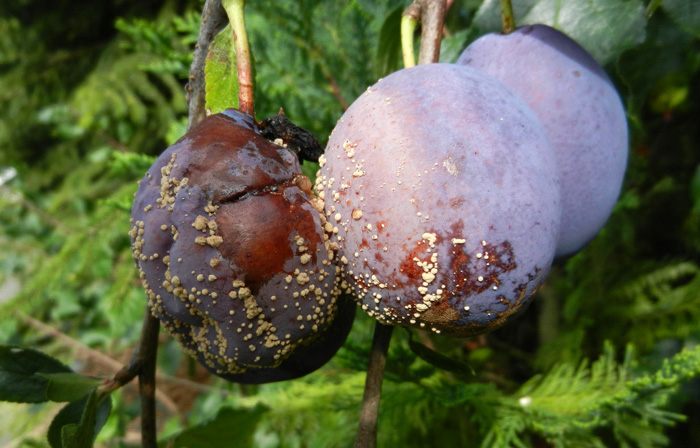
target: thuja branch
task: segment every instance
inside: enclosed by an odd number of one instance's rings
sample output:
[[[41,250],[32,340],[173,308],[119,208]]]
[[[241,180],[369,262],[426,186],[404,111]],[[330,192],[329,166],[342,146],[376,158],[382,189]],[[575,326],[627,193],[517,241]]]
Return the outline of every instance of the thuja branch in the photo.
[[[206,0],[202,13],[202,19],[199,34],[195,48],[193,61],[190,70],[189,82],[187,88],[187,98],[189,110],[188,117],[188,130],[205,118],[206,114],[206,103],[205,80],[204,68],[209,48],[215,37],[227,24],[227,19],[226,14],[221,5],[221,0]]]
[[[251,60],[244,17],[245,0],[223,0],[222,4],[228,16],[233,33],[236,55],[239,89],[239,109],[243,112],[254,116],[253,85]]]
[[[393,326],[385,325],[377,322],[375,326],[364,392],[357,437],[355,441],[354,448],[376,448],[378,414],[383,377],[388,349],[393,329]]]
[[[443,31],[444,18],[446,10],[446,0],[423,0],[421,4],[421,40],[418,64],[426,64],[438,62]]]

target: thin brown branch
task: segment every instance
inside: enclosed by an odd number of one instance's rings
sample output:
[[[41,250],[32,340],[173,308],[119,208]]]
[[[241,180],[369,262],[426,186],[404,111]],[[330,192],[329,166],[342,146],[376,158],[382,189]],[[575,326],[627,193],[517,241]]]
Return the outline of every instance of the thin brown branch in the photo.
[[[221,0],[206,0],[202,13],[202,20],[197,42],[195,46],[194,58],[190,68],[190,72],[189,81],[187,87],[187,101],[189,106],[188,121],[188,125],[187,129],[189,130],[206,117],[206,98],[204,69],[209,48],[215,37],[228,23],[227,16],[221,4]]]
[[[141,400],[141,422],[142,444],[142,448],[157,448],[157,435],[156,412],[155,396],[156,390],[156,371],[158,340],[158,335],[160,328],[160,321],[147,310],[145,314],[140,344],[134,353],[134,357],[140,358],[141,367],[139,370],[139,393]]]
[[[375,325],[372,345],[366,379],[357,437],[355,441],[354,448],[375,448],[377,436],[377,424],[383,377],[389,345],[393,329],[393,326],[381,324],[378,321]]]
[[[349,106],[347,102],[342,95],[340,91],[339,87],[334,78],[334,77],[329,74],[327,77],[332,88],[334,95],[340,104],[343,109],[343,112],[347,110]]]
[[[43,210],[32,201],[26,198],[23,194],[13,190],[3,185],[0,185],[0,192],[4,192],[13,200],[17,200],[25,207],[52,226],[67,234],[73,233],[73,229],[67,226],[50,214]]]
[[[44,323],[22,313],[17,313],[18,318],[26,324],[47,335],[51,336],[66,346],[77,351],[79,358],[88,359],[95,363],[103,366],[108,370],[114,371],[117,370],[120,377],[125,380],[120,382],[114,379],[107,381],[102,388],[103,391],[109,391],[114,390],[126,384],[136,376],[135,374],[128,378],[122,370],[126,369],[120,362],[98,351],[92,349],[86,346],[77,340],[54,328]],[[156,390],[156,397],[163,406],[171,412],[178,413],[179,409],[172,399],[166,394],[160,390]]]
[[[109,145],[118,150],[122,152],[132,153],[133,151],[128,147],[115,139],[102,130],[98,130],[97,135],[104,139]]]
[[[411,5],[410,4],[402,14],[404,16],[409,16],[418,22],[420,22],[421,14],[421,4],[420,0],[414,0]]]
[[[423,0],[421,4],[421,37],[420,50],[418,64],[427,64],[439,62],[440,48],[443,31],[444,18],[446,10],[446,0]]]

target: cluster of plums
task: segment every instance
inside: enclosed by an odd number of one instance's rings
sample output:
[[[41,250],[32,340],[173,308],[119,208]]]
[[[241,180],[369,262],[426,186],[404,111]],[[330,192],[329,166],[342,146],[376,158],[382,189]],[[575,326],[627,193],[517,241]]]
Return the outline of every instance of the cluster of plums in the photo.
[[[355,304],[382,323],[414,327],[456,336],[470,336],[494,329],[523,309],[542,282],[554,258],[573,254],[595,236],[608,217],[620,191],[627,156],[627,128],[623,106],[609,78],[591,56],[565,35],[544,25],[523,27],[508,35],[488,34],[470,45],[455,64],[428,64],[398,71],[379,81],[353,103],[336,125],[322,159],[315,187],[301,172],[297,153],[281,139],[267,140],[253,117],[233,109],[207,118],[160,156],[141,182],[132,211],[132,248],[154,313],[173,336],[210,371],[231,381],[257,383],[296,378],[319,368],[340,348],[353,323]]]

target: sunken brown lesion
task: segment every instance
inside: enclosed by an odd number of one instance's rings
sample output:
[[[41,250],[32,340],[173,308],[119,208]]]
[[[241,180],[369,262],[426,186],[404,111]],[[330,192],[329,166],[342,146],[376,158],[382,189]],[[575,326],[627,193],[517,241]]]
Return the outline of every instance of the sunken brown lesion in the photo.
[[[460,313],[445,299],[440,302],[432,305],[429,309],[422,313],[421,320],[432,325],[438,325],[441,327],[444,325],[449,325],[453,322],[458,321],[461,317]]]
[[[450,264],[450,272],[454,273],[454,287],[447,292],[451,296],[466,296],[481,293],[490,288],[498,288],[501,284],[503,275],[517,268],[512,245],[508,240],[498,244],[482,243],[481,251],[471,256],[467,254],[461,244],[453,248]]]

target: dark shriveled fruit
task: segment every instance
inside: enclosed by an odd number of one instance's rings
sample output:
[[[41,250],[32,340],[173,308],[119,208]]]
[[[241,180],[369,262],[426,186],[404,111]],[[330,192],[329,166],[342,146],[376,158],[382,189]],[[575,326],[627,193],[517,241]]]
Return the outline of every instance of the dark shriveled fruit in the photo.
[[[326,227],[340,247],[339,255],[346,277],[363,310],[384,323],[415,327],[458,336],[468,336],[494,329],[525,306],[548,272],[554,253],[560,220],[559,187],[551,148],[542,127],[529,108],[502,83],[471,68],[449,64],[430,64],[402,70],[380,80],[350,106],[331,135],[315,187],[325,201]]]
[[[259,383],[299,377],[323,365],[340,348],[349,330],[354,316],[351,301],[340,298],[333,250],[323,228],[322,202],[311,194],[311,183],[301,172],[296,154],[261,137],[251,116],[230,109],[209,117],[163,153],[145,175],[136,194],[132,212],[132,250],[140,271],[153,313],[189,353],[215,374],[236,382]]]
[[[571,255],[580,249],[598,233],[609,217],[620,192],[627,162],[628,144],[628,131],[624,107],[614,86],[605,72],[583,48],[563,33],[544,25],[534,25],[520,28],[506,35],[496,33],[484,36],[472,43],[463,53],[457,62],[480,70],[502,81],[528,103],[543,125],[554,149],[560,176],[562,207],[561,231],[557,248],[557,256]]]

